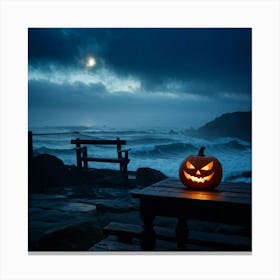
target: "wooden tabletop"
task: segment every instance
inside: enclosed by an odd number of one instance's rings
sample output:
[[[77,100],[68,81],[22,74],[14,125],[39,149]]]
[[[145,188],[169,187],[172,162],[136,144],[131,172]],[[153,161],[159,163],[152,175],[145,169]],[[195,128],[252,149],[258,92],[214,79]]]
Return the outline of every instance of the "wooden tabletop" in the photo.
[[[194,200],[207,201],[238,204],[251,205],[251,184],[238,183],[221,183],[218,187],[211,191],[203,191],[189,190],[182,184],[180,180],[172,178],[168,178],[152,185],[147,187],[140,190],[132,190],[132,196],[136,198],[163,198],[177,200]]]

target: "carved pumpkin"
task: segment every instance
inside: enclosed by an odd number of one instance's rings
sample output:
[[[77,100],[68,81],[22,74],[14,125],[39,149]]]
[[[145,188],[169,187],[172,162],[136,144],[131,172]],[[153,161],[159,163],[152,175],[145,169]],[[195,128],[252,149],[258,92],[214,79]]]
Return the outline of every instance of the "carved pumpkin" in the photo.
[[[209,190],[214,188],[220,184],[222,176],[222,167],[219,161],[214,157],[209,157],[204,155],[205,147],[201,147],[198,155],[191,155],[185,158],[181,164],[179,170],[179,176],[182,183],[187,187],[191,189],[202,190]]]

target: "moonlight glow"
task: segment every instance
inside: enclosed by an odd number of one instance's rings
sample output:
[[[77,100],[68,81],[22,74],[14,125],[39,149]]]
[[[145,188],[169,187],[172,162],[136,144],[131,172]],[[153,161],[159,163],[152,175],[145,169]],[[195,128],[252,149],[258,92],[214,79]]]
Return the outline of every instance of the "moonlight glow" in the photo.
[[[96,61],[94,57],[88,57],[86,61],[86,67],[91,68],[95,66],[96,65]]]

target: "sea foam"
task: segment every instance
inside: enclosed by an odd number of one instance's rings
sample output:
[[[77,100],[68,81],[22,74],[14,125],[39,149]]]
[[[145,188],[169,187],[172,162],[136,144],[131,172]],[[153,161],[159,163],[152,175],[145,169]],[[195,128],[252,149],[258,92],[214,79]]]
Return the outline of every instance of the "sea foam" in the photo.
[[[187,136],[184,131],[177,131],[166,129],[131,129],[125,130],[102,128],[97,129],[84,127],[76,127],[63,127],[31,128],[34,134],[33,139],[33,148],[35,154],[47,153],[59,157],[66,164],[76,164],[76,159],[74,147],[70,142],[74,138],[87,139],[114,139],[119,138],[127,141],[127,146],[122,148],[130,148],[129,155],[130,161],[128,168],[133,171],[141,167],[149,167],[159,170],[166,175],[170,177],[178,177],[178,169],[183,159],[187,156],[197,154],[200,147],[206,146],[205,155],[214,156],[219,159],[223,167],[223,181],[240,182],[251,183],[251,176],[247,175],[251,173],[252,158],[251,143],[235,138],[228,137],[213,139],[206,139]],[[88,154],[98,157],[117,157],[116,147],[103,145],[97,146],[88,145]],[[89,167],[118,169],[120,167],[116,164],[102,163],[89,163]]]

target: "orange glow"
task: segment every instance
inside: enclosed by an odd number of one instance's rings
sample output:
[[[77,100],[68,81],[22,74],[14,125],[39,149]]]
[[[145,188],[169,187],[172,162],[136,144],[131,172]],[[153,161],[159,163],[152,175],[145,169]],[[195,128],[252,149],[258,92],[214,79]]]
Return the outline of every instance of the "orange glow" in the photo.
[[[204,183],[206,181],[210,181],[214,175],[214,172],[207,176],[203,177],[199,177],[193,176],[189,174],[185,171],[183,171],[184,173],[184,175],[187,179],[192,181],[193,182],[200,183]]]
[[[213,161],[212,161],[206,165],[205,166],[201,168],[201,170],[208,171],[212,169],[213,167]]]
[[[189,169],[195,169],[195,168],[188,160],[186,163],[186,167]]]

